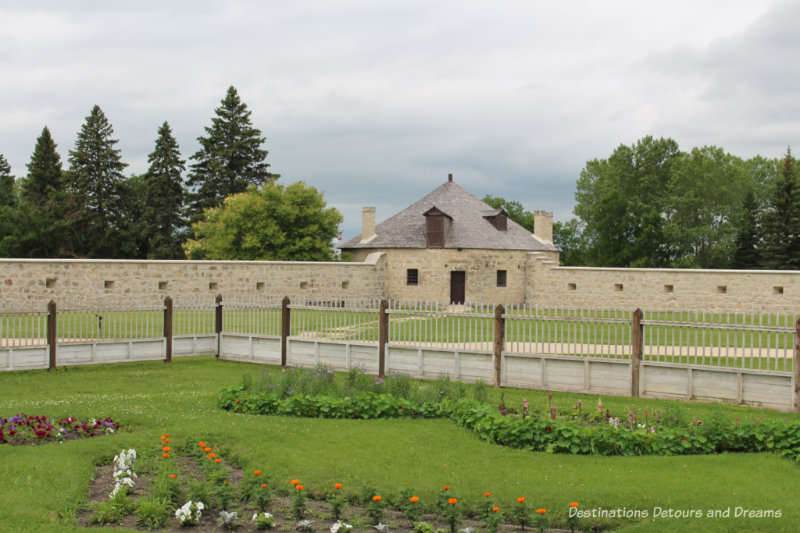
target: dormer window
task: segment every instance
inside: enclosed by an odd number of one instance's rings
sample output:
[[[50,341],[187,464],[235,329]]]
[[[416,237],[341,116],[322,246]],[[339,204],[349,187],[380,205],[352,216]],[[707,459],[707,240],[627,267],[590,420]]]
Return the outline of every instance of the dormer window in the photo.
[[[502,209],[498,209],[483,214],[483,217],[488,221],[499,231],[507,231],[507,213]]]
[[[445,229],[446,219],[453,220],[450,216],[435,207],[433,207],[424,213],[426,220],[426,248],[444,248],[445,242]]]

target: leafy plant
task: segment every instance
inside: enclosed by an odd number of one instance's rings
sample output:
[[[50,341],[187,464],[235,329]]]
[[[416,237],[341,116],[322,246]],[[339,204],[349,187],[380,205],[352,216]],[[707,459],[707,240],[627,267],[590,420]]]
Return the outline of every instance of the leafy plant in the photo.
[[[169,520],[170,514],[170,502],[163,498],[158,498],[151,496],[141,497],[137,502],[136,515],[136,523],[149,529],[158,529],[166,526]]]

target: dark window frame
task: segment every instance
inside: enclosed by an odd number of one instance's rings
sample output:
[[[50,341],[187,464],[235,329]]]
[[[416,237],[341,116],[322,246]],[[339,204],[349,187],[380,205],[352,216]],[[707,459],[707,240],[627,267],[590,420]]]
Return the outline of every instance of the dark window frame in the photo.
[[[406,273],[407,273],[406,285],[411,286],[419,286],[419,269],[414,268],[414,269],[409,268]]]
[[[497,287],[507,287],[507,270],[497,270],[496,273],[496,283]]]

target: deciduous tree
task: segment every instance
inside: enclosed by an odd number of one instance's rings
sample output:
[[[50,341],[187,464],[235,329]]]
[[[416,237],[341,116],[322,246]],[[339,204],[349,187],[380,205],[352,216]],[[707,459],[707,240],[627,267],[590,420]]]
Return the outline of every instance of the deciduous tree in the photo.
[[[207,210],[205,219],[193,225],[195,238],[187,241],[184,245],[188,259],[235,260],[276,260],[317,261],[330,260],[334,258],[333,239],[337,234],[343,216],[335,209],[326,207],[322,194],[300,181],[286,187],[276,184],[266,185],[260,189],[252,187],[245,192],[228,196],[221,206]]]

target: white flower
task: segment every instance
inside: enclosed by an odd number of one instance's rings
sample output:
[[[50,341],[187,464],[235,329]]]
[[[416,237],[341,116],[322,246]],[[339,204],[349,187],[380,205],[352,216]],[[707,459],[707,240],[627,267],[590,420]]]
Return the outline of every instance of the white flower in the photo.
[[[340,520],[333,524],[330,529],[330,533],[338,533],[343,527],[345,531],[351,530],[353,526],[349,524],[345,523]]]

